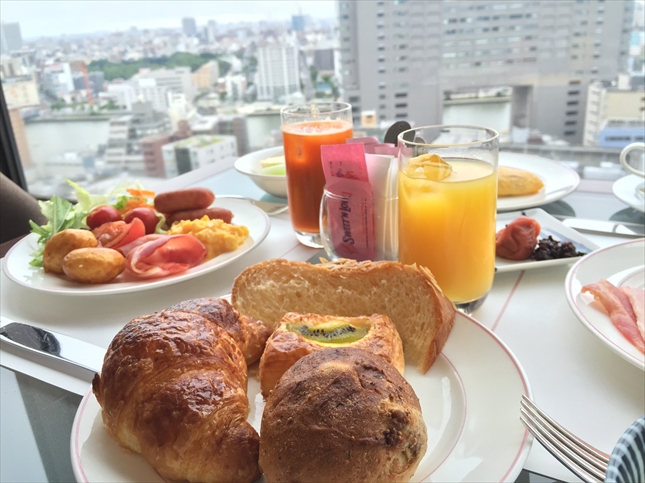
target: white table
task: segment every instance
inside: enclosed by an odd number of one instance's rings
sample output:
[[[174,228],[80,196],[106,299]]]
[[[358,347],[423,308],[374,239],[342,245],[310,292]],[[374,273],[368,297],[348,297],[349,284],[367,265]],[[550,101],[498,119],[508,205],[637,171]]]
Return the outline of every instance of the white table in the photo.
[[[570,266],[497,274],[489,298],[473,316],[498,335],[516,356],[528,377],[536,402],[548,413],[577,435],[605,452],[610,452],[620,435],[632,422],[645,413],[645,373],[627,362],[606,347],[576,319],[565,299],[564,280]],[[224,268],[197,278],[151,291],[105,296],[77,297],[38,293],[12,282],[2,273],[0,283],[2,317],[22,321],[69,335],[106,348],[117,331],[132,318],[159,310],[189,298],[229,294],[234,278],[246,267],[271,257],[306,261],[320,252],[298,244],[292,230],[288,213],[271,217],[271,228],[267,238],[259,247]],[[0,365],[15,372],[23,387],[18,391],[12,372],[3,370],[2,399],[2,482],[26,474],[20,481],[38,481],[44,473],[49,481],[57,481],[53,474],[65,474],[70,464],[46,450],[55,444],[69,445],[70,420],[43,424],[58,432],[56,444],[33,425],[33,407],[41,404],[38,391],[50,392],[49,400],[70,397],[66,412],[72,411],[79,400],[70,394],[84,395],[89,390],[89,375],[83,371],[14,349],[3,343],[0,347]],[[168,182],[167,189],[190,185],[207,186],[217,193],[239,193],[260,199],[264,193],[227,165],[218,165],[198,173],[192,172]],[[526,469],[565,481],[578,480],[535,441],[525,464]],[[626,208],[603,187],[603,192],[586,193],[581,189],[563,201],[576,205],[576,211],[584,213],[589,203],[610,211]],[[586,235],[602,247],[625,241],[621,238]],[[34,437],[29,438],[25,414],[32,423]],[[8,427],[20,433],[20,439],[8,433]],[[59,470],[44,471],[55,465],[63,465]],[[36,381],[45,381],[55,387],[40,384]]]

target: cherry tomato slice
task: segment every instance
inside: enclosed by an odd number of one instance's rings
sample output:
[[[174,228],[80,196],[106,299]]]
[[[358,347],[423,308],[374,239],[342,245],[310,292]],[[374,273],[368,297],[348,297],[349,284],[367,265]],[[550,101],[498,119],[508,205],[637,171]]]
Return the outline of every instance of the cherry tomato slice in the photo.
[[[155,232],[157,224],[158,224],[160,219],[152,208],[140,207],[139,208],[135,208],[126,213],[123,220],[127,223],[133,219],[138,218],[142,220],[145,226],[146,230],[146,234],[151,234]]]
[[[121,215],[113,206],[107,205],[102,205],[104,206],[99,206],[93,209],[87,216],[86,223],[91,230],[92,230],[106,223],[118,221],[122,219]]]
[[[116,249],[135,240],[145,234],[145,226],[142,220],[134,217],[130,223],[122,221],[109,222],[101,225],[93,231],[101,247]]]

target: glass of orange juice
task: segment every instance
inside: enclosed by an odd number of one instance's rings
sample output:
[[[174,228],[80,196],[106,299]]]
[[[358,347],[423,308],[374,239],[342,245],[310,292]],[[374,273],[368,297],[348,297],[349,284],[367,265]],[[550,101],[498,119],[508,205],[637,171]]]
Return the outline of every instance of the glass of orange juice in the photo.
[[[321,159],[321,145],[345,144],[345,140],[353,136],[351,105],[343,102],[325,102],[288,106],[281,109],[281,120],[286,168],[289,212],[296,236],[302,244],[316,248],[323,248],[319,224],[319,213],[325,181]]]
[[[492,285],[495,268],[496,207],[497,195],[498,132],[485,127],[440,125],[415,128],[401,133],[397,138],[400,148],[398,182],[399,213],[398,222],[398,261],[407,264],[417,263],[430,269],[443,292],[462,312],[470,314],[482,304]]]

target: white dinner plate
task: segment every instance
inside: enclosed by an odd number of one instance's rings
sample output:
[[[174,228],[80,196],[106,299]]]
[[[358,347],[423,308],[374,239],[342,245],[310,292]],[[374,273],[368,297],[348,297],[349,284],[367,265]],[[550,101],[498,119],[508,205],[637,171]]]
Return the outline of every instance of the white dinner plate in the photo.
[[[645,212],[645,199],[642,194],[637,193],[637,189],[643,186],[645,182],[644,178],[631,174],[615,181],[612,186],[612,191],[617,198],[629,206],[641,212]]]
[[[499,165],[529,171],[542,179],[544,186],[537,194],[524,196],[500,197],[497,202],[497,210],[501,212],[520,210],[539,206],[554,202],[573,192],[579,186],[580,178],[576,171],[556,161],[532,155],[504,151],[499,153]]]
[[[615,327],[606,313],[599,309],[591,294],[580,292],[583,286],[604,279],[618,287],[625,285],[637,288],[645,288],[645,238],[622,243],[601,249],[581,259],[570,269],[565,281],[565,290],[568,303],[576,316],[587,328],[612,350],[625,359],[645,371],[645,355],[636,349]]]
[[[134,292],[148,290],[191,279],[222,268],[256,247],[266,238],[270,228],[270,222],[267,214],[262,210],[247,202],[241,200],[217,198],[212,206],[229,209],[233,214],[233,224],[246,226],[249,230],[249,237],[236,251],[224,253],[184,272],[164,278],[150,280],[134,281],[125,280],[120,276],[107,284],[82,284],[74,282],[61,275],[45,273],[43,269],[30,266],[31,255],[37,248],[37,235],[31,234],[12,247],[4,259],[3,269],[9,278],[20,285],[39,291],[70,295],[99,295]]]
[[[415,367],[407,366],[405,376],[419,397],[428,433],[428,449],[411,481],[468,481],[472,482],[493,481],[515,481],[523,466],[533,439],[519,419],[520,400],[522,395],[532,396],[526,375],[514,355],[493,333],[472,318],[458,313],[454,327],[442,352],[426,375],[422,375]],[[76,414],[71,435],[71,456],[74,473],[78,482],[87,483],[110,482],[115,483],[164,482],[140,455],[125,450],[109,437],[102,426],[100,407],[91,391],[83,399]],[[249,423],[259,430],[264,405],[256,378],[249,378],[248,392],[251,408]]]
[[[550,235],[556,240],[563,242],[569,241],[572,242],[577,251],[588,254],[599,248],[599,246],[575,230],[565,225],[542,209],[538,208],[524,211],[501,213],[497,213],[497,232],[519,216],[526,216],[535,220],[541,225],[541,231],[537,239],[547,238]],[[496,257],[495,264],[496,272],[504,272],[530,269],[569,264],[575,262],[582,257],[576,257],[536,261],[538,260],[525,260],[517,261]]]

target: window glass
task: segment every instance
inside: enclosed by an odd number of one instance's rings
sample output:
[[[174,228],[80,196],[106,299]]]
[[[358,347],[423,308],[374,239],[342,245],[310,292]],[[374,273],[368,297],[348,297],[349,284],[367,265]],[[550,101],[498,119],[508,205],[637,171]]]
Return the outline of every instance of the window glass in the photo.
[[[1,0],[0,5],[1,32],[0,79],[29,191],[44,199],[66,188],[66,177],[90,185],[128,177],[150,187],[200,166],[281,144],[279,109],[285,105],[315,100],[360,98],[360,110],[379,110],[379,131],[369,133],[382,137],[387,127],[403,115],[416,125],[459,119],[465,123],[486,122],[501,133],[502,149],[537,150],[536,146],[551,145],[561,159],[599,160],[592,150],[611,149],[610,159],[616,162],[620,139],[633,139],[643,131],[644,1],[580,2],[575,0],[414,2],[395,1],[359,2],[321,0],[314,2],[272,1],[169,2],[158,8],[146,1],[108,2]],[[403,110],[386,109],[382,99],[401,98],[400,88],[405,90],[407,106],[394,104]],[[626,132],[615,133],[618,119]],[[188,148],[193,156],[176,156]]]

